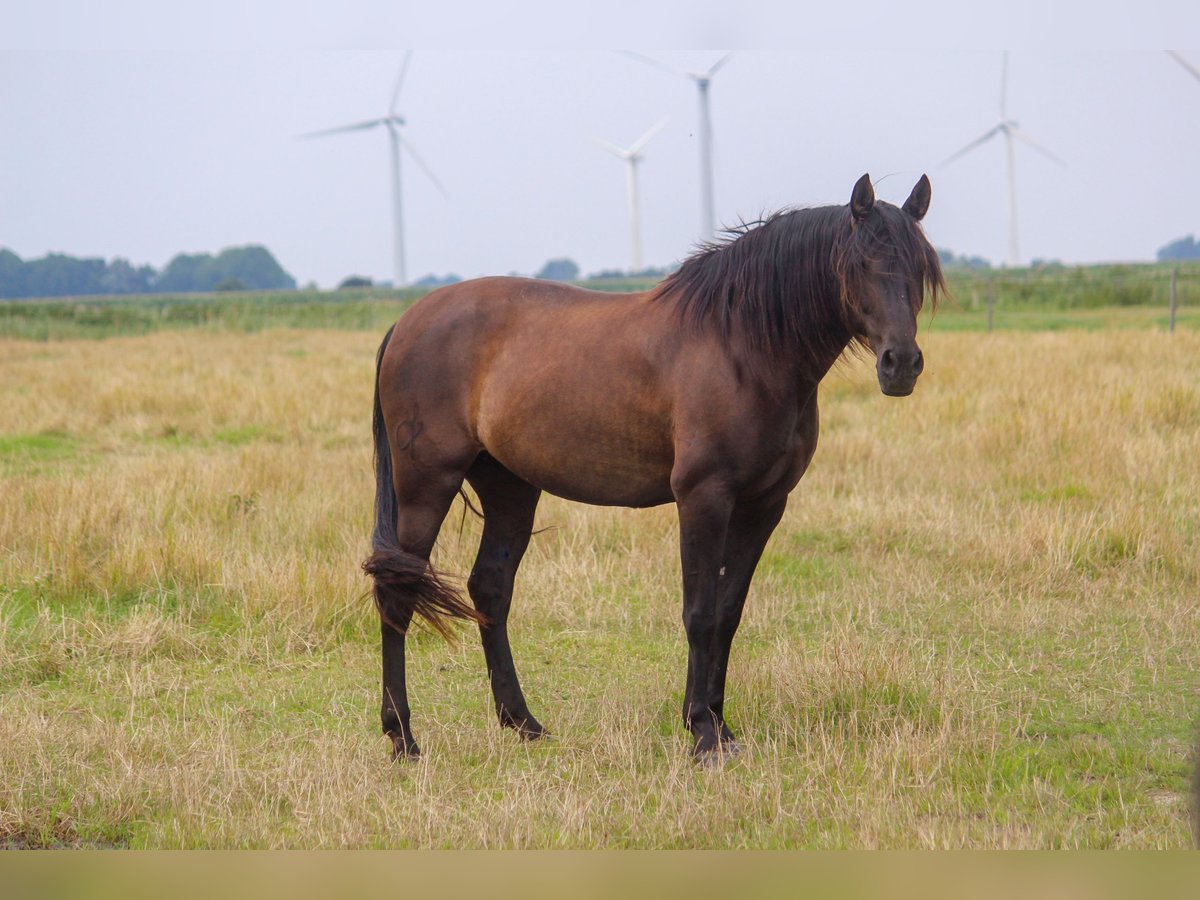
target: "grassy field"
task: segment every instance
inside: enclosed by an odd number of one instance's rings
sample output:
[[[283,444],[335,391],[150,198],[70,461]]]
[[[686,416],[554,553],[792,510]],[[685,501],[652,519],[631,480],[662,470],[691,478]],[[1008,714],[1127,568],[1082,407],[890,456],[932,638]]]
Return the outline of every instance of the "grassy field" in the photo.
[[[292,291],[70,298],[0,301],[0,338],[47,341],[52,340],[140,335],[167,330],[191,330],[252,332],[275,328],[386,330],[401,310],[425,291],[386,291],[359,289],[334,292]]]
[[[733,654],[728,710],[748,752],[719,772],[693,767],[678,716],[685,662],[673,507],[638,512],[543,501],[536,535],[519,577],[510,631],[531,707],[557,739],[529,746],[495,726],[481,652],[472,633],[450,644],[423,630],[410,640],[409,675],[422,763],[392,764],[378,726],[378,624],[357,564],[366,551],[372,491],[368,417],[376,331],[218,328],[90,340],[0,341],[0,845],[28,847],[1182,847],[1189,843],[1187,788],[1196,723],[1200,566],[1200,335],[1193,326],[1167,336],[1133,311],[1105,313],[1134,328],[979,334],[977,310],[940,313],[924,342],[928,370],[911,399],[882,398],[868,364],[846,363],[822,385],[822,444],[762,562]],[[468,572],[480,527],[456,505],[443,531],[436,562],[450,572]]]
[[[315,290],[167,295],[107,296],[0,301],[0,337],[43,341],[147,334],[165,330],[254,332],[278,328],[365,330],[382,333],[396,319],[398,312],[424,293],[422,289],[391,290],[373,288],[323,292]],[[933,327],[954,330],[986,330],[988,295],[992,295],[996,330],[1133,327],[1167,329],[1172,263],[978,271],[960,268],[946,270],[950,295]],[[1178,325],[1200,327],[1200,262],[1179,263],[1177,283]],[[649,289],[654,281],[630,278],[580,282],[584,287],[619,292]]]

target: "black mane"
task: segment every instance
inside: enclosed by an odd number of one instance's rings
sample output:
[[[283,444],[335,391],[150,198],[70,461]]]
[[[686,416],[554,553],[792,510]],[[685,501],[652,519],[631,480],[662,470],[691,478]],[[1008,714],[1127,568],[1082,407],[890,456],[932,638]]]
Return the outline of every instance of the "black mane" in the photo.
[[[717,328],[724,342],[731,342],[735,333],[742,335],[752,349],[774,355],[781,352],[808,354],[813,359],[836,358],[855,336],[852,324],[857,287],[867,276],[874,262],[884,261],[920,279],[924,289],[909,300],[917,312],[927,291],[934,305],[945,287],[937,255],[912,216],[889,203],[877,202],[868,217],[855,222],[847,205],[781,211],[763,220],[728,230],[724,239],[704,245],[654,290],[655,300],[675,303],[685,324],[695,328]]]

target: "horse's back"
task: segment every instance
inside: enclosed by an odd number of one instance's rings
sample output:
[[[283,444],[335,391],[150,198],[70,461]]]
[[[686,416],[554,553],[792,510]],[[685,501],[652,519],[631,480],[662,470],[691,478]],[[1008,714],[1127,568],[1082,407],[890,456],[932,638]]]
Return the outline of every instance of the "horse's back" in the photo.
[[[673,455],[669,388],[662,382],[670,357],[670,330],[660,310],[643,294],[612,294],[530,279],[495,277],[463,282],[434,291],[403,315],[385,355],[381,376],[383,388],[393,388],[384,415],[390,422],[417,420],[444,446],[473,442],[522,478],[553,493],[588,502],[625,505],[646,505],[670,501],[669,476]]]
[[[489,276],[442,287],[428,294],[404,313],[397,324],[394,355],[430,348],[442,352],[460,345],[481,349],[504,341],[515,330],[545,334],[547,330],[566,322],[606,318],[620,300],[639,295],[619,295],[587,290],[560,283],[509,276]]]

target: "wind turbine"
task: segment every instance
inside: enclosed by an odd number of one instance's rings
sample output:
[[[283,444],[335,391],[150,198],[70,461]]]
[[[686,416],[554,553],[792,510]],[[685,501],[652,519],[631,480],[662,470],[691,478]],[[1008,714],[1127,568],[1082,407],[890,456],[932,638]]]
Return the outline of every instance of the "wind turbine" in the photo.
[[[663,119],[645,132],[628,148],[622,148],[614,144],[594,138],[597,144],[626,162],[628,194],[632,242],[632,263],[631,274],[639,272],[643,270],[642,253],[640,212],[637,175],[637,166],[643,157],[641,152],[652,138],[656,134],[666,125],[668,119]]]
[[[1005,138],[1007,191],[1008,197],[1008,265],[1014,267],[1019,264],[1017,233],[1016,198],[1014,152],[1014,139],[1020,140],[1062,166],[1062,160],[1036,142],[1027,134],[1019,129],[1018,123],[1008,117],[1006,102],[1007,82],[1007,51],[1003,54],[1000,105],[1000,122],[942,162],[943,167],[1000,134]]]
[[[732,51],[719,59],[706,70],[697,72],[676,69],[650,57],[631,51],[623,51],[624,55],[673,74],[688,78],[696,83],[699,95],[699,126],[701,201],[701,237],[708,241],[714,233],[712,154],[712,134],[709,95],[709,89],[713,77],[733,56]]]
[[[446,197],[446,191],[432,171],[401,131],[407,122],[396,111],[401,90],[412,56],[411,50],[406,53],[395,82],[389,106],[385,116],[338,127],[306,133],[298,136],[303,139],[367,130],[382,126],[388,131],[391,153],[391,172],[393,211],[395,285],[399,288],[407,284],[403,229],[403,214],[401,190],[401,146],[405,149],[442,195]]]
[[[1178,53],[1172,50],[1165,51],[1180,64],[1184,68],[1197,79],[1200,80],[1200,69],[1198,69]]]

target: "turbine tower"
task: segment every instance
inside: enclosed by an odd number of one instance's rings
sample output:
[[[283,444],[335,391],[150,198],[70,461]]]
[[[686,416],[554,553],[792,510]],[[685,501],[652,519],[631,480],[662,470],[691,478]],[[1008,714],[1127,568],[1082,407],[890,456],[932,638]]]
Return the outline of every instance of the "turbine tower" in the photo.
[[[652,138],[665,126],[667,119],[663,119],[649,129],[628,148],[622,148],[614,144],[594,138],[596,143],[626,162],[628,195],[632,245],[632,263],[631,274],[640,272],[643,268],[640,212],[637,173],[637,165],[643,158],[641,152]]]
[[[402,287],[407,284],[404,243],[401,169],[402,147],[424,172],[442,195],[447,196],[443,186],[403,133],[405,120],[397,114],[397,107],[403,82],[412,57],[412,50],[406,53],[395,82],[389,106],[385,116],[338,127],[311,132],[298,136],[303,139],[367,130],[382,126],[387,130],[390,146],[394,243],[393,248],[395,287]]]
[[[712,159],[712,135],[709,94],[710,85],[713,77],[733,56],[732,51],[719,59],[705,71],[697,72],[676,69],[650,57],[631,51],[623,51],[626,56],[670,73],[688,78],[696,83],[699,96],[699,125],[698,129],[700,153],[701,233],[701,238],[706,241],[712,238],[715,230],[714,214]]]
[[[1014,139],[1020,140],[1062,166],[1062,160],[1036,142],[1027,134],[1019,129],[1018,123],[1008,117],[1006,97],[1007,87],[1007,50],[1003,56],[999,123],[942,162],[944,166],[956,160],[997,135],[1002,135],[1005,141],[1008,214],[1008,266],[1013,267],[1019,265],[1016,203]]]

